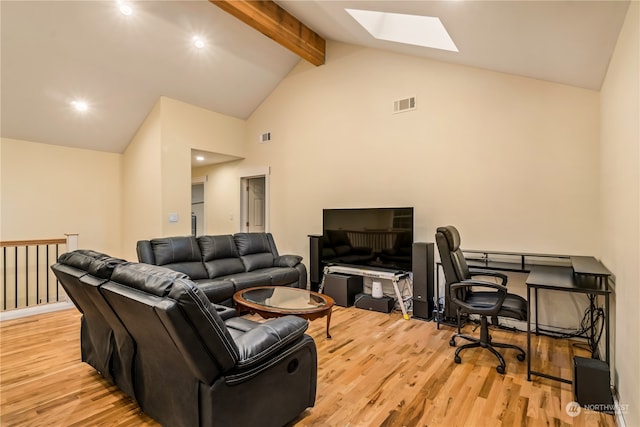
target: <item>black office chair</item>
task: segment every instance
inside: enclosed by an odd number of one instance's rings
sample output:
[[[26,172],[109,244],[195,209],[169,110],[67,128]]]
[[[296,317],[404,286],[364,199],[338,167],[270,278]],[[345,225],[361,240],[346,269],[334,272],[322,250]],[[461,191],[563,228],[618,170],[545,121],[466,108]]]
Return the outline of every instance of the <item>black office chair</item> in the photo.
[[[459,337],[472,342],[456,348],[454,362],[461,363],[460,352],[465,349],[476,347],[486,348],[498,358],[500,365],[496,367],[497,373],[504,374],[506,365],[503,356],[494,348],[512,348],[519,351],[517,359],[524,362],[526,353],[522,348],[509,344],[493,342],[489,333],[487,316],[491,316],[496,325],[498,317],[507,317],[522,320],[527,320],[527,303],[525,299],[517,295],[507,293],[507,276],[499,272],[487,270],[470,270],[460,248],[460,235],[454,226],[437,227],[436,240],[445,277],[445,291],[456,306],[458,332],[450,339],[450,346],[456,346],[455,339]],[[480,316],[480,339],[461,334],[461,314],[476,314]],[[501,280],[500,284],[487,281],[476,280],[472,277],[481,275],[497,277]]]

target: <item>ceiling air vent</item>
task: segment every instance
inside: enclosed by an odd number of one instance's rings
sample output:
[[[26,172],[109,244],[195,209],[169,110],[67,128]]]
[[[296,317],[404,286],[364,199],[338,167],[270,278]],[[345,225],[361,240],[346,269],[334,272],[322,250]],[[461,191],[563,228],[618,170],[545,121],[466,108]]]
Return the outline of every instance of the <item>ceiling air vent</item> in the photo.
[[[411,97],[394,101],[394,107],[393,112],[398,113],[410,111],[416,109],[416,96]]]
[[[267,132],[262,134],[261,133],[259,141],[260,143],[264,143],[271,142],[271,133],[269,132]]]

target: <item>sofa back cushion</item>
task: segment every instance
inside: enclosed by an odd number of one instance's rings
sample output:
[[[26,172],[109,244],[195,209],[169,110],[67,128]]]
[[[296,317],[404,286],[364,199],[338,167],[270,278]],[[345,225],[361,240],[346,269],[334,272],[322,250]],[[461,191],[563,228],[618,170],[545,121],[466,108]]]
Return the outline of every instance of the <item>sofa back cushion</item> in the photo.
[[[236,247],[243,263],[247,272],[263,268],[267,268],[273,266],[275,256],[272,250],[268,237],[266,233],[238,233],[233,236],[235,241]]]
[[[206,270],[202,261],[201,253],[196,238],[192,236],[185,236],[183,237],[172,237],[152,239],[150,243],[155,260],[155,265],[164,266],[173,270],[184,273],[194,280],[204,279],[208,277]]]
[[[187,275],[181,272],[175,271],[165,267],[152,265],[141,263],[126,263],[116,267],[112,275],[112,281],[116,282],[135,289],[161,297],[166,297],[176,279],[190,279]]]
[[[245,268],[238,254],[233,236],[229,235],[222,235],[218,236],[202,236],[197,239],[202,254],[204,265],[207,271],[208,277],[212,279],[217,277],[244,272]]]
[[[93,250],[80,249],[71,252],[63,253],[58,259],[59,263],[71,266],[85,271],[94,276],[105,279],[109,279],[116,265],[126,262],[125,260],[113,257]]]

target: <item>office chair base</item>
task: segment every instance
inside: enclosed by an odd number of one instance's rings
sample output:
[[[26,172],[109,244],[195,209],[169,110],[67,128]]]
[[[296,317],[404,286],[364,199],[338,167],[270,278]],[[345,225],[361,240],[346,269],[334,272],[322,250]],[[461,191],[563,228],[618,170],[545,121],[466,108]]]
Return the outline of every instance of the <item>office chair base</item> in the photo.
[[[488,333],[488,327],[486,318],[481,318],[481,338],[476,338],[458,333],[453,336],[449,342],[450,346],[454,347],[456,346],[455,339],[459,337],[471,342],[469,344],[465,344],[457,348],[454,357],[454,362],[458,364],[462,362],[460,354],[464,349],[480,347],[488,349],[498,360],[500,364],[496,367],[496,371],[501,374],[504,374],[506,370],[506,363],[503,357],[495,348],[511,348],[519,351],[516,357],[518,361],[523,362],[526,357],[525,351],[521,348],[515,345],[503,343],[496,343],[492,342],[491,337]]]

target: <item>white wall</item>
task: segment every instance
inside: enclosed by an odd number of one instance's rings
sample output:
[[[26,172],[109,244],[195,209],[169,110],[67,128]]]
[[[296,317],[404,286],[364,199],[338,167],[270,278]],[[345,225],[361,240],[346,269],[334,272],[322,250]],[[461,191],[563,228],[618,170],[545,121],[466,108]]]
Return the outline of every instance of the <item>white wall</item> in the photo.
[[[599,249],[599,94],[592,91],[355,46],[328,42],[327,64],[316,68],[302,61],[247,121],[245,167],[271,166],[271,229],[279,245],[306,256],[308,252],[307,234],[321,232],[322,208],[393,206],[415,206],[416,239],[432,242],[436,226],[448,224],[458,225],[467,248],[598,255]],[[392,115],[393,100],[416,95],[417,111]],[[274,141],[259,145],[258,135],[269,130]]]
[[[79,233],[79,248],[88,248],[118,256],[120,252],[121,212],[120,198],[122,162],[121,155],[109,153],[3,138],[0,142],[1,160],[0,170],[1,182],[1,207],[0,240],[30,240],[64,238],[64,233]]]
[[[245,148],[243,144],[245,125],[244,121],[161,96],[125,151],[124,158],[123,219],[125,225],[122,238],[123,251],[128,259],[136,260],[136,241],[165,236],[187,235],[191,234],[191,149],[195,149],[240,156]],[[169,214],[178,214],[178,222],[169,222]]]
[[[241,174],[239,166],[243,161],[234,161],[223,164],[197,168],[192,171],[192,176],[207,176],[207,181],[205,184],[205,214],[206,218],[205,222],[206,226],[205,234],[213,235],[228,234],[233,234],[240,231],[240,195],[241,187],[240,182]]]
[[[600,154],[602,169],[601,189],[602,193],[602,260],[615,275],[616,304],[615,329],[615,365],[614,379],[619,391],[621,404],[628,405],[628,410],[624,415],[627,426],[640,426],[640,420],[640,312],[638,308],[640,301],[640,99],[640,3],[632,1],[605,79],[601,94],[601,104],[602,142]]]
[[[123,219],[122,246],[123,257],[129,260],[137,261],[136,248],[136,242],[141,239],[146,239],[162,235],[162,180],[161,157],[161,104],[159,100],[144,121],[123,154],[123,177],[122,198],[123,202],[121,215]]]

